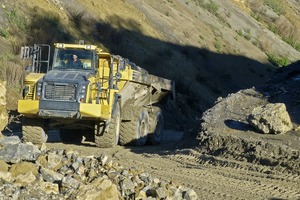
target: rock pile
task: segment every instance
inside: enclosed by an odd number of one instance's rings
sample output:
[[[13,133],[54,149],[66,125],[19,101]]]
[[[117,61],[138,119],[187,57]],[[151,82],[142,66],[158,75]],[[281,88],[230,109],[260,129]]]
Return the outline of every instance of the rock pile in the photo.
[[[113,199],[186,199],[190,200],[198,198],[196,193],[191,189],[185,188],[172,182],[162,181],[141,170],[134,167],[126,169],[105,155],[98,157],[92,156],[82,157],[77,152],[70,150],[47,149],[45,145],[39,147],[29,143],[22,143],[18,137],[2,137],[0,141],[0,199]]]

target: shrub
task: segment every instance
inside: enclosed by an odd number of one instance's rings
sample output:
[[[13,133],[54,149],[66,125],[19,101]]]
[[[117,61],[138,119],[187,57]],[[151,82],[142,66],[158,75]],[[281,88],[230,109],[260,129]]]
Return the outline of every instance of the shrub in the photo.
[[[284,37],[283,40],[284,41],[293,47],[298,51],[300,51],[300,43],[292,36],[288,36],[290,37]]]
[[[214,2],[211,0],[206,4],[206,9],[210,12],[215,15],[217,15],[218,9],[219,9],[219,5]]]
[[[219,54],[221,51],[222,45],[220,41],[221,40],[215,39],[214,44],[213,42],[215,49],[216,47],[216,49]]]
[[[0,36],[4,37],[4,38],[8,39],[8,38],[10,35],[9,31],[5,29],[0,29]]]
[[[264,4],[268,6],[275,12],[279,15],[285,14],[285,10],[284,3],[282,0],[264,0]]]
[[[202,7],[203,8],[207,10],[211,13],[215,15],[219,14],[217,13],[219,8],[219,5],[213,1],[211,0],[207,1],[203,0],[194,0],[197,5]]]
[[[286,66],[291,63],[287,57],[279,57],[275,55],[272,53],[267,53],[268,58],[270,62],[274,65],[278,67],[281,67]]]
[[[14,27],[12,28],[15,28],[20,31],[25,31],[26,29],[27,24],[25,18],[19,14],[19,13],[15,8],[13,9],[5,12],[6,14],[10,25]]]

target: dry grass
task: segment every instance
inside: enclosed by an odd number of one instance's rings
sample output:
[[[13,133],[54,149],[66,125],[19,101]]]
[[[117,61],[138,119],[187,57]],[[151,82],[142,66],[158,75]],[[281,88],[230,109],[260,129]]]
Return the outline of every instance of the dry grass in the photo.
[[[24,69],[20,64],[20,62],[17,57],[11,54],[4,54],[0,55],[0,79],[2,80],[6,80],[7,84],[7,85],[9,88],[13,88],[20,89],[22,84],[22,81],[24,77]]]
[[[129,59],[142,67],[146,68],[150,73],[177,81],[177,90],[188,95],[193,91],[205,99],[213,99],[220,94],[224,94],[230,89],[218,82],[220,77],[227,82],[231,82],[237,77],[234,71],[215,77],[210,70],[214,67],[214,73],[219,71],[226,65],[232,67],[232,65],[246,66],[250,63],[257,64],[254,59],[262,59],[258,62],[265,62],[266,57],[262,52],[256,53],[257,48],[250,48],[251,43],[243,39],[246,38],[252,39],[255,32],[250,29],[242,29],[244,38],[239,38],[239,42],[234,41],[231,45],[229,35],[227,31],[231,29],[230,25],[219,27],[219,22],[226,24],[228,19],[232,18],[234,14],[228,10],[223,14],[219,12],[218,1],[214,0],[197,0],[203,7],[195,6],[196,12],[187,12],[181,4],[174,0],[171,5],[165,1],[144,1],[144,9],[151,7],[155,11],[160,10],[156,13],[149,10],[138,10],[139,5],[132,5],[126,1],[115,0],[107,1],[103,4],[99,1],[81,0],[74,8],[69,5],[60,10],[58,5],[52,0],[47,1],[23,0],[12,0],[17,6],[24,6],[19,12],[27,16],[24,30],[20,29],[20,35],[9,34],[19,39],[9,40],[14,48],[14,52],[18,54],[18,48],[24,44],[43,43],[53,44],[55,42],[76,42],[81,39],[101,47],[115,54],[119,54]],[[219,16],[218,24],[213,20],[218,19],[210,14],[212,23],[203,22],[196,11],[201,12],[207,10]],[[11,79],[13,84],[21,75],[6,68],[3,77]],[[257,42],[265,52],[271,45],[262,40]],[[222,55],[226,52],[230,52],[230,48],[240,50],[235,54]],[[181,80],[184,73],[188,76],[188,81]],[[240,59],[235,55],[242,53],[245,59]],[[263,1],[253,0],[251,6]],[[196,76],[197,68],[204,69]],[[251,83],[256,83],[257,79],[253,76]],[[238,85],[242,87],[245,81],[241,80]],[[211,93],[203,92],[208,86]],[[164,28],[169,29],[174,26],[174,30],[165,31]],[[200,82],[194,86],[190,84],[194,82]],[[216,28],[211,28],[212,24],[216,25]],[[231,60],[224,64],[225,59]],[[73,5],[75,0],[68,3]],[[247,47],[247,52],[242,51]],[[6,66],[15,64],[7,63]],[[260,69],[255,69],[258,74]],[[11,74],[9,78],[6,73]]]

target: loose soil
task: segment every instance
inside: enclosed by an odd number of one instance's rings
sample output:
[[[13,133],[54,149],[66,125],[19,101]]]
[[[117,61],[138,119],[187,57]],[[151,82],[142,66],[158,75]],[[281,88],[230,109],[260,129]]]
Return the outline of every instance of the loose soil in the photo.
[[[94,143],[68,144],[61,143],[60,139],[55,131],[51,132],[50,140],[47,144],[47,148],[62,149],[71,149],[77,151],[82,155],[96,155],[105,154],[125,167],[142,169],[163,180],[171,180],[195,190],[201,199],[300,199],[300,166],[299,149],[300,134],[299,130],[300,114],[299,104],[300,95],[299,91],[300,61],[284,68],[278,69],[267,83],[258,87],[246,89],[229,95],[225,98],[219,98],[213,107],[204,112],[203,117],[198,121],[200,126],[198,131],[188,129],[183,127],[185,131],[177,131],[170,128],[183,128],[171,124],[173,119],[168,113],[167,126],[170,130],[165,130],[165,137],[162,145],[158,146],[133,147],[97,148]],[[294,130],[283,134],[276,135],[262,134],[255,130],[247,123],[246,118],[255,107],[276,102],[285,103],[294,125]],[[5,130],[5,135],[20,135],[20,124],[16,117],[15,126],[11,127],[12,131]]]
[[[189,136],[188,132],[166,131],[167,135],[164,139],[164,144],[158,146],[130,147],[126,148],[121,146],[111,149],[98,149],[93,144],[77,145],[68,145],[56,142],[46,144],[50,148],[60,148],[78,150],[82,155],[105,154],[110,156],[125,167],[136,167],[151,173],[156,177],[166,180],[173,180],[195,190],[201,199],[300,199],[300,166],[299,149],[300,134],[298,130],[299,118],[299,103],[300,95],[298,88],[300,73],[300,61],[276,71],[267,84],[254,88],[242,90],[223,99],[218,99],[215,106],[205,112],[200,122],[201,126],[198,134]],[[285,103],[294,125],[294,130],[283,134],[275,135],[259,133],[247,123],[246,118],[255,107],[274,102],[281,102]]]

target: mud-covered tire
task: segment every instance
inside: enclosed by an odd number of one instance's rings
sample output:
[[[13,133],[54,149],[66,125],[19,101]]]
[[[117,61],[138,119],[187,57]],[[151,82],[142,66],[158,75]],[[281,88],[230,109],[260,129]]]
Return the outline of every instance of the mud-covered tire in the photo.
[[[44,119],[32,118],[28,118],[24,117],[22,121],[22,133],[23,135],[22,140],[25,142],[31,142],[34,144],[41,144],[47,142],[48,136],[48,128],[45,123],[45,121]]]
[[[59,132],[60,137],[62,142],[65,143],[81,143],[82,140],[82,136],[78,130],[70,129],[60,129]]]
[[[156,145],[160,144],[163,136],[164,124],[163,112],[162,111],[160,107],[153,106],[152,111],[149,115],[149,130],[148,139],[148,143],[152,145]]]
[[[123,145],[140,146],[144,146],[147,140],[147,136],[149,131],[149,115],[147,110],[143,108],[139,108],[141,109],[136,109],[133,114],[133,118],[131,121],[127,122],[123,122],[121,123],[120,136],[120,144]]]
[[[103,148],[109,148],[113,147],[117,145],[119,141],[120,129],[121,119],[120,112],[121,114],[119,102],[117,103],[112,117],[111,118],[110,122],[106,125],[109,127],[105,128],[105,124],[100,122],[95,124],[95,142],[96,146]]]

